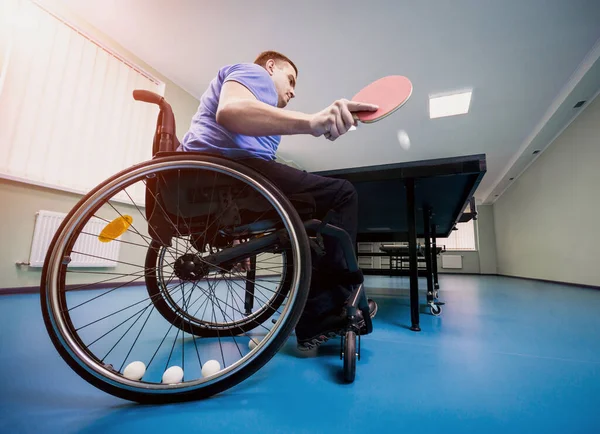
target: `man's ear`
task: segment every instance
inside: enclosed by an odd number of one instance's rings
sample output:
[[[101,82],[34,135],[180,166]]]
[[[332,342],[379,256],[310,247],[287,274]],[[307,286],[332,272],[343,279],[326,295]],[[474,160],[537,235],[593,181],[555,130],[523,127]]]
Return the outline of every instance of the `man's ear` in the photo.
[[[274,75],[273,74],[275,67],[275,60],[271,59],[270,59],[266,61],[265,68],[270,75]]]

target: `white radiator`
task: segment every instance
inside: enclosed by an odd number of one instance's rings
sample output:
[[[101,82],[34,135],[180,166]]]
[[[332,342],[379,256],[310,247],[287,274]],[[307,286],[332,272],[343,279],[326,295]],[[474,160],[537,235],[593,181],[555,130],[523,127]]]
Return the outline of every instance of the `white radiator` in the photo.
[[[85,225],[84,230],[85,234],[80,234],[74,246],[73,250],[81,253],[74,253],[71,257],[71,261],[68,267],[115,267],[119,256],[120,242],[101,243],[97,237],[108,223],[94,217]],[[61,213],[41,210],[37,213],[29,262],[30,267],[42,267],[49,247],[53,237],[62,221],[66,217],[66,213]]]
[[[357,243],[358,251],[360,253],[369,253],[373,252],[373,243],[362,242],[358,242],[360,243]]]
[[[440,256],[442,256],[442,268],[447,269],[462,269],[462,255],[447,255],[445,254]]]

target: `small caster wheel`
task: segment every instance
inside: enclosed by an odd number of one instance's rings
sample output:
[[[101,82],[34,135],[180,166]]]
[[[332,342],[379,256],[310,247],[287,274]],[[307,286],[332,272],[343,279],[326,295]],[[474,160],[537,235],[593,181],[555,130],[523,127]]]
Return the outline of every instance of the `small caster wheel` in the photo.
[[[344,355],[343,362],[344,378],[347,383],[352,383],[355,378],[357,353],[356,352],[356,333],[351,330],[346,332],[344,343]]]
[[[435,316],[439,316],[441,314],[442,310],[441,306],[435,304],[431,304],[430,307],[430,313]]]

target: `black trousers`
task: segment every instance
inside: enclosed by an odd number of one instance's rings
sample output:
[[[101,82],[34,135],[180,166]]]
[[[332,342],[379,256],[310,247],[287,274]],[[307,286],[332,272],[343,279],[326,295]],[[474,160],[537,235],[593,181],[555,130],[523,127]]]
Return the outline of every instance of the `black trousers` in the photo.
[[[300,193],[310,194],[314,198],[316,205],[315,219],[323,219],[330,210],[334,211],[329,223],[345,230],[349,234],[354,247],[356,240],[358,213],[358,198],[354,186],[346,180],[323,177],[272,161],[255,158],[238,160],[260,173],[268,179],[286,195]],[[323,239],[326,253],[321,259],[313,254],[313,268],[309,298],[304,312],[303,319],[309,320],[318,318],[328,314],[339,314],[351,292],[350,287],[331,281],[332,272],[348,270],[344,253],[336,239],[324,235]]]

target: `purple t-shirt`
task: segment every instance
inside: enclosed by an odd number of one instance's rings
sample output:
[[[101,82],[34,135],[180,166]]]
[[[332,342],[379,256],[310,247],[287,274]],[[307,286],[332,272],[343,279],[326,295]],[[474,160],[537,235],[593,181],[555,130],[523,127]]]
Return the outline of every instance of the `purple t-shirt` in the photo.
[[[180,150],[189,151],[198,151],[221,155],[233,159],[255,157],[273,161],[282,136],[249,136],[233,133],[217,123],[216,116],[221,91],[223,84],[228,81],[236,81],[248,88],[258,100],[272,106],[277,106],[278,96],[274,83],[265,69],[259,65],[247,63],[226,66],[220,69],[201,98],[199,107],[192,120],[190,128],[183,138]]]

